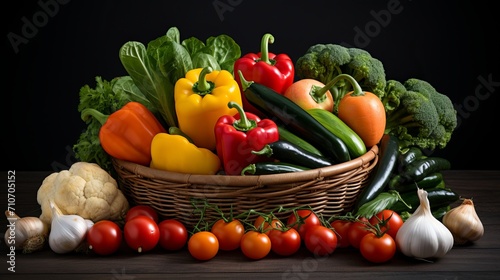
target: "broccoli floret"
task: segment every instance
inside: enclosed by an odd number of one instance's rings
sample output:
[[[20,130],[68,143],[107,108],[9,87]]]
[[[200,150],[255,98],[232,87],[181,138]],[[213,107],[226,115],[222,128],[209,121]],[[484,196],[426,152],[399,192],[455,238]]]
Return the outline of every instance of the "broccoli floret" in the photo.
[[[351,59],[344,69],[344,73],[348,74],[354,77],[363,90],[372,92],[380,98],[382,98],[385,92],[386,80],[385,70],[381,61],[371,56],[367,51],[356,48],[349,48],[349,52],[351,56]]]
[[[385,71],[381,61],[372,57],[368,51],[358,48],[348,48],[335,44],[318,44],[309,48],[305,54],[296,61],[295,70],[298,78],[308,78],[315,79],[325,84],[327,84],[340,74],[347,74],[351,76],[356,80],[363,90],[371,92],[382,98],[383,97],[386,83]],[[353,90],[350,83],[340,79],[331,89],[335,104],[334,113],[337,111],[337,107],[344,95]]]
[[[385,110],[386,114],[390,114],[396,108],[400,105],[400,100],[401,96],[406,90],[405,86],[400,82],[396,80],[391,79],[386,82],[385,92],[381,100],[384,105]]]
[[[453,132],[457,125],[457,113],[449,97],[439,92],[428,82],[420,79],[412,78],[404,82],[404,84],[407,90],[417,91],[426,94],[433,103],[438,114],[439,122],[435,132],[433,132],[435,138],[441,140],[436,145],[440,148],[444,148],[450,140]]]
[[[295,67],[296,74],[301,78],[309,78],[318,80],[325,84],[332,80],[333,78],[342,73],[341,66],[346,64],[350,61],[351,57],[348,51],[348,49],[340,45],[332,44],[317,44],[310,47],[305,54],[297,59]]]
[[[386,126],[385,133],[396,135],[400,141],[400,149],[414,145],[424,148],[433,149],[436,147],[436,140],[432,134],[438,125],[439,119],[435,106],[428,96],[417,91],[406,90],[401,94],[399,106],[389,113],[386,112]]]

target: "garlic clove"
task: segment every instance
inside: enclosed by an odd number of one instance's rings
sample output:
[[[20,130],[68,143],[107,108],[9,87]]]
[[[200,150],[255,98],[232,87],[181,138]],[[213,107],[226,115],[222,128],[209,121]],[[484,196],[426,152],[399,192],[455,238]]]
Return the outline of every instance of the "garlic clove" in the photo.
[[[71,252],[76,250],[81,243],[83,242],[88,230],[88,224],[85,219],[78,215],[67,215],[63,214],[54,202],[50,201],[50,205],[52,209],[52,219],[51,230],[49,236],[49,246],[54,252],[62,254]]]
[[[455,244],[461,245],[479,240],[484,234],[484,227],[481,221],[476,212],[474,203],[473,203],[472,199],[464,199],[461,205],[457,206],[446,213],[443,217],[443,224],[449,229],[453,236]]]
[[[453,237],[450,231],[438,220],[432,214],[429,201],[427,196],[428,194],[424,189],[418,189],[417,192],[420,202],[419,206],[414,212],[405,222],[398,231],[396,238],[396,245],[405,256],[424,259],[429,258],[440,258],[447,254],[453,247]]]
[[[12,211],[4,211],[8,221],[7,230],[4,236],[4,240],[7,245],[12,246],[17,250],[21,249],[25,253],[29,253],[40,250],[45,246],[49,231],[49,226],[37,217],[24,217],[22,218]]]

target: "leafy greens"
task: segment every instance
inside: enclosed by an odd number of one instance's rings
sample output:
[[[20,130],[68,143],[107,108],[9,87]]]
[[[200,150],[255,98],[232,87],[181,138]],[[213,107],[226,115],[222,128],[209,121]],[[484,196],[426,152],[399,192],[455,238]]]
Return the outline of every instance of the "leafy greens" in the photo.
[[[183,78],[188,71],[200,67],[210,66],[215,70],[226,70],[233,74],[234,63],[241,55],[241,50],[238,44],[230,37],[224,34],[214,37],[209,37],[205,42],[193,37],[180,41],[180,31],[175,27],[171,27],[166,34],[151,41],[146,46],[140,42],[132,41],[127,42],[121,47],[119,55],[123,66],[138,88],[151,103],[155,111],[159,113],[168,126],[177,126],[177,119],[175,111],[174,86],[178,79]]]

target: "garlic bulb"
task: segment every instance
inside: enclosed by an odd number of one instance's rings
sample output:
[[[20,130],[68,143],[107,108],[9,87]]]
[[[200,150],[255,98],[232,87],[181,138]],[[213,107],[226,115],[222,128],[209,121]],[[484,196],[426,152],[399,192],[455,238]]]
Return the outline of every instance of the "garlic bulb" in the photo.
[[[80,244],[84,241],[88,228],[88,224],[85,219],[78,215],[64,215],[54,202],[50,201],[50,204],[52,212],[51,230],[49,236],[49,246],[54,252],[62,254],[71,252],[77,249]]]
[[[410,217],[404,223],[399,230],[396,236],[396,242],[399,249],[404,255],[417,258],[437,258],[442,257],[450,251],[454,244],[453,236],[446,226],[445,226],[432,215],[426,190],[418,188],[417,193],[420,201],[420,205]]]
[[[443,217],[443,224],[449,229],[453,236],[456,244],[462,244],[479,240],[483,236],[484,232],[484,227],[475,210],[474,202],[470,199],[464,199],[461,205],[457,206],[446,213]]]
[[[14,250],[22,249],[24,253],[30,253],[41,249],[45,246],[49,231],[49,226],[37,217],[20,217],[12,211],[6,210],[5,214],[8,220],[7,231],[5,232],[4,239],[7,246],[16,248]]]

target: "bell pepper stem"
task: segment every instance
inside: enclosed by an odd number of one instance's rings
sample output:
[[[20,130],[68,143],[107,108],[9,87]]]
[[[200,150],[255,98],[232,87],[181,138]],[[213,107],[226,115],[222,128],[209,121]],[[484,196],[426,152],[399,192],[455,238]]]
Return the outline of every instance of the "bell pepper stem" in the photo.
[[[274,64],[270,61],[269,57],[268,46],[269,43],[274,43],[274,38],[271,34],[267,33],[262,37],[261,44],[261,48],[260,61],[264,62],[271,65]]]
[[[245,79],[241,70],[238,70],[238,75],[239,75],[242,87],[243,92],[244,91],[249,87],[251,87],[249,86],[255,82],[252,81],[248,81]]]
[[[243,176],[247,173],[251,174],[255,174],[256,170],[256,168],[255,164],[249,164],[249,165],[242,169],[241,174]]]
[[[203,95],[207,94],[211,92],[214,86],[214,84],[206,80],[206,75],[212,72],[214,70],[209,66],[202,68],[198,80],[193,86],[193,91],[199,94],[199,95]]]
[[[322,103],[326,98],[326,93],[329,89],[329,87],[327,86],[319,87],[321,86],[313,85],[310,90],[309,94],[313,100],[317,103]]]
[[[242,131],[248,131],[257,126],[256,122],[254,120],[250,120],[246,115],[241,105],[236,102],[232,101],[231,100],[228,104],[229,109],[230,108],[235,108],[238,112],[240,119],[235,121],[233,125],[237,130]]]
[[[273,152],[272,148],[268,145],[265,145],[262,149],[258,151],[253,151],[252,149],[251,153],[257,155],[264,155],[268,157],[272,156]]]
[[[92,108],[85,108],[81,113],[81,119],[86,122],[87,121],[92,117],[98,120],[101,125],[105,125],[104,124],[107,120],[109,116],[110,115],[106,115]]]
[[[335,84],[341,80],[346,80],[350,83],[353,88],[353,93],[350,95],[356,96],[360,96],[364,95],[364,92],[357,81],[350,75],[346,74],[339,74],[333,79],[324,86],[328,89],[334,86]]]

